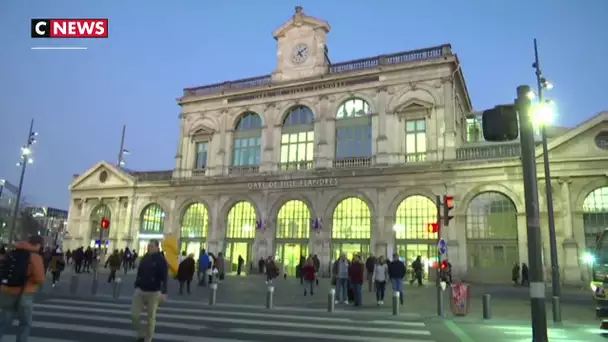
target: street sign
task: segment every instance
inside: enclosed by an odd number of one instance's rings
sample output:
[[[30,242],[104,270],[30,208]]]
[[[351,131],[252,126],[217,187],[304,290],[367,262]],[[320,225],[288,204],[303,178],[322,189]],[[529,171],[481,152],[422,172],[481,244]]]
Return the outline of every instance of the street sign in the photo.
[[[446,254],[447,250],[447,244],[444,239],[440,239],[438,243],[438,247],[440,254]]]

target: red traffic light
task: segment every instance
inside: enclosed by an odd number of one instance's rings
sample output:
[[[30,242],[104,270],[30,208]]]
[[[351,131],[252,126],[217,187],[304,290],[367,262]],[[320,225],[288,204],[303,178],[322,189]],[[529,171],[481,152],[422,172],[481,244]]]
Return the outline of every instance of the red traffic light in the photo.
[[[454,208],[454,197],[452,196],[445,196],[444,199],[444,204],[448,210]]]
[[[108,229],[110,225],[110,221],[106,218],[104,218],[106,217],[102,218],[100,224],[102,229]]]
[[[440,266],[442,270],[447,270],[449,265],[447,260],[444,260],[442,261]]]
[[[438,229],[438,224],[436,223],[429,223],[427,226],[427,232],[430,233],[437,233]]]

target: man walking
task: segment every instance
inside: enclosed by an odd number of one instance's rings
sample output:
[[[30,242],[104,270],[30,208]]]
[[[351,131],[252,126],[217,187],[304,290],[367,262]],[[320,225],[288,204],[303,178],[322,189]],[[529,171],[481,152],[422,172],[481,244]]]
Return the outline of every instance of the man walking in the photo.
[[[160,253],[158,240],[150,240],[147,247],[147,253],[142,257],[137,270],[137,274],[135,282],[135,291],[132,302],[132,322],[137,335],[137,342],[151,342],[154,334],[156,318],[156,312],[161,301],[167,300],[168,266],[165,257]],[[141,314],[145,306],[147,313],[147,326],[145,329],[140,322]]]

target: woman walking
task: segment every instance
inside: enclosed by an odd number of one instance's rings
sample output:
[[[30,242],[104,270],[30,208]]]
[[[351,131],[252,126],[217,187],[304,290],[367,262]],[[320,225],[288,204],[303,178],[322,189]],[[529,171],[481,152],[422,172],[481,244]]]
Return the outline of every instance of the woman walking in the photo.
[[[374,281],[375,286],[376,294],[377,305],[381,305],[384,304],[384,300],[385,294],[386,284],[388,280],[388,266],[384,257],[380,256],[377,261],[374,267],[373,272],[372,278]]]

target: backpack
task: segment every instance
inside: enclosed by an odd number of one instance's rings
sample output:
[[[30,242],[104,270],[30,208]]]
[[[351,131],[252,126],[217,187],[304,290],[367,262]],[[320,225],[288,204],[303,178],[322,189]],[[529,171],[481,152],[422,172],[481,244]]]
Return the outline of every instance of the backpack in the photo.
[[[0,284],[4,286],[13,287],[19,287],[24,288],[28,280],[28,273],[31,254],[29,251],[23,250],[15,250],[6,254],[0,268]]]

